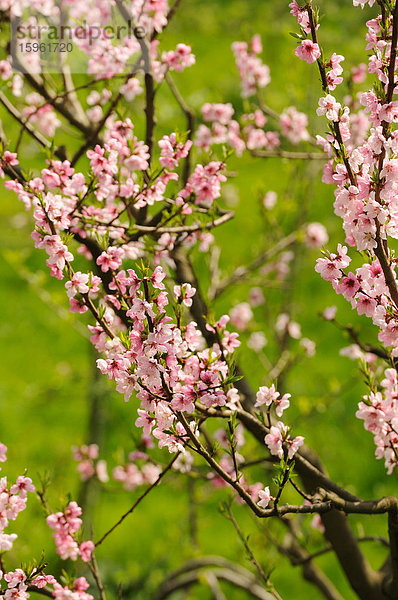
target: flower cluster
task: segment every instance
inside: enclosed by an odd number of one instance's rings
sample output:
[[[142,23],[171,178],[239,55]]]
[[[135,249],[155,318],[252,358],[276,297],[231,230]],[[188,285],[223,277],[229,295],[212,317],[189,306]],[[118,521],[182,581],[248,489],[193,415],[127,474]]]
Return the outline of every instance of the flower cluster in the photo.
[[[357,312],[370,318],[379,330],[378,338],[388,349],[388,357],[398,357],[398,289],[395,258],[388,245],[389,238],[398,238],[398,206],[396,200],[398,185],[398,132],[390,125],[398,121],[398,103],[393,99],[397,77],[395,64],[390,68],[392,57],[391,37],[393,20],[384,15],[367,22],[367,50],[371,50],[367,71],[377,77],[377,85],[360,95],[360,102],[366,114],[367,124],[361,113],[360,118],[363,122],[362,135],[358,137],[353,131],[356,121],[348,106],[343,106],[330,94],[341,81],[343,56],[333,53],[329,61],[319,59],[321,55],[313,29],[304,28],[306,34],[312,37],[303,41],[295,53],[309,62],[319,61],[325,95],[320,98],[317,114],[326,116],[330,125],[330,132],[325,139],[318,137],[318,142],[326,150],[335,152],[336,157],[325,165],[323,182],[335,185],[334,213],[342,218],[346,244],[362,253],[366,253],[366,263],[352,271],[346,271],[351,261],[346,246],[338,245],[337,253],[324,253],[324,257],[317,260],[315,269],[325,280],[330,281],[336,292],[343,295]],[[394,419],[395,399],[395,386],[390,369],[387,378],[382,383],[386,395],[374,390],[361,402],[357,416],[365,420],[365,427],[374,433],[378,458],[384,457],[389,473],[396,464],[395,454],[396,440]],[[303,14],[315,19],[311,6],[301,7],[291,5],[300,25]],[[352,74],[352,80],[363,81],[364,65]],[[363,4],[354,0],[354,5]]]
[[[107,482],[109,478],[107,471],[107,465],[105,460],[98,460],[99,452],[99,448],[97,444],[91,444],[72,448],[74,460],[78,461],[77,471],[79,472],[82,481],[86,481],[95,475],[100,482]]]
[[[272,114],[281,132],[264,128],[268,122],[268,118],[261,108],[257,108],[252,112],[242,114],[239,118],[234,119],[235,110],[231,103],[205,103],[201,110],[204,121],[210,125],[201,124],[197,129],[195,144],[206,151],[216,144],[227,144],[240,156],[246,148],[250,152],[261,150],[273,151],[281,145],[280,134],[293,144],[309,141],[310,137],[308,130],[308,117],[293,106],[287,107],[280,115]],[[256,94],[270,82],[269,68],[261,63],[257,55],[262,49],[260,37],[257,33],[252,39],[250,45],[245,42],[236,42],[232,45],[241,79],[242,87],[241,96],[245,98]]]
[[[256,395],[256,399],[255,408],[260,407],[265,404],[268,407],[274,406],[277,417],[282,417],[283,411],[290,406],[289,398],[291,397],[291,394],[287,393],[280,397],[280,393],[276,391],[274,383],[271,387],[261,386],[259,390]]]
[[[303,436],[297,436],[292,439],[289,433],[291,429],[280,421],[278,421],[276,425],[271,426],[270,431],[265,437],[265,442],[269,449],[271,454],[281,459],[284,457],[284,448],[287,448],[287,457],[291,460],[304,442]]]
[[[79,577],[70,585],[63,586],[57,582],[54,585],[54,590],[53,595],[56,600],[94,600],[94,597],[85,591],[89,588],[89,584],[85,578],[86,577]]]
[[[8,534],[4,532],[8,525],[10,520],[15,520],[20,512],[25,511],[27,500],[27,492],[35,492],[35,488],[30,477],[19,476],[14,484],[9,485],[7,481],[7,477],[0,478],[0,552],[10,551],[17,536],[16,534]],[[6,462],[6,457],[7,448],[4,444],[0,444],[0,462]]]
[[[47,517],[47,525],[55,531],[53,535],[58,553],[64,561],[69,558],[74,561],[79,557],[85,562],[90,562],[94,548],[94,543],[91,541],[84,541],[79,544],[76,540],[76,534],[81,529],[82,521],[80,518],[82,511],[76,502],[70,502],[63,512],[59,512],[52,514]]]
[[[397,452],[398,448],[398,388],[397,371],[394,369],[388,369],[384,372],[386,378],[381,381],[382,391],[373,391],[360,402],[356,416],[364,421],[365,429],[371,432],[374,436],[374,440],[376,447],[375,456],[379,459],[384,459],[388,474],[391,474],[393,470],[398,464]]]
[[[159,466],[148,461],[148,457],[146,453],[137,451],[129,454],[129,462],[123,465],[119,465],[114,468],[112,474],[115,481],[122,483],[124,490],[131,491],[144,484],[153,484],[158,478],[161,472],[161,468]],[[137,464],[138,461],[143,461],[144,463],[140,468]]]
[[[3,574],[0,570],[0,581],[3,577],[7,585],[7,588],[4,592],[4,596],[5,600],[27,600],[30,596],[28,586],[33,588],[42,589],[49,584],[58,585],[55,579],[52,575],[45,575],[42,571],[35,568],[28,574],[24,572],[24,570],[18,568],[14,571],[10,571]]]
[[[245,42],[233,42],[232,49],[234,53],[236,62],[241,80],[242,96],[247,97],[254,95],[257,89],[266,87],[271,82],[269,67],[263,64],[258,55],[262,53],[262,45],[260,35],[255,35],[249,44]]]

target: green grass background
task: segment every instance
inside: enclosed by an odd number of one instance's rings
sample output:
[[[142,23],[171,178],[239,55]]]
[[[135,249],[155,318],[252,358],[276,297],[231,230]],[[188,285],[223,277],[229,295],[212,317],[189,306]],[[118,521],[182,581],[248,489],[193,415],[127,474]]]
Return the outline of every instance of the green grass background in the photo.
[[[48,472],[52,482],[48,492],[50,505],[59,508],[69,492],[76,499],[80,486],[71,457],[71,446],[87,440],[89,410],[94,385],[100,394],[104,425],[103,456],[115,465],[123,449],[134,449],[133,434],[136,407],[133,398],[127,405],[108,383],[95,383],[93,376],[93,355],[77,316],[68,314],[63,286],[47,276],[43,253],[35,251],[29,235],[32,223],[12,194],[2,190],[0,206],[0,315],[0,342],[2,350],[0,365],[0,439],[9,446],[8,461],[3,470],[11,479],[26,469],[34,480]],[[317,354],[293,368],[283,386],[293,395],[289,417],[297,430],[318,451],[332,478],[365,498],[396,493],[396,476],[387,477],[382,462],[374,460],[373,440],[354,415],[364,387],[357,365],[339,355],[339,349],[347,343],[342,333],[320,319],[317,313],[332,304],[337,304],[341,322],[358,324],[367,342],[376,339],[365,318],[355,317],[347,303],[313,272],[318,251],[308,251],[297,260],[294,286],[265,289],[267,310],[256,309],[256,320],[270,338],[272,319],[291,300],[294,318],[302,324],[303,334],[317,342]],[[267,104],[279,111],[292,104],[310,115],[311,132],[324,134],[325,122],[314,115],[320,90],[316,69],[294,58],[295,41],[288,33],[297,29],[286,3],[279,0],[184,0],[162,41],[162,48],[173,48],[179,40],[192,45],[197,65],[174,77],[187,102],[197,110],[205,102],[232,101],[242,111],[238,80],[230,43],[260,32],[264,46],[263,59],[271,68],[272,82],[263,93]],[[190,502],[187,479],[171,475],[98,551],[98,559],[104,579],[113,591],[119,582],[131,587],[125,598],[148,599],[163,577],[187,558],[200,554],[220,554],[251,568],[230,523],[220,514],[219,505],[229,494],[201,486],[195,490],[199,546],[193,547],[189,533]],[[280,199],[274,214],[288,232],[302,203],[308,211],[307,220],[323,222],[329,230],[331,250],[342,238],[341,221],[332,213],[333,189],[320,183],[320,168],[273,160],[250,159],[246,156],[230,159],[229,170],[238,173],[228,184],[228,197],[237,196],[236,218],[215,233],[222,250],[220,263],[225,274],[256,255],[265,243],[272,241],[272,231],[266,231],[258,207],[258,194],[275,189]],[[346,55],[345,70],[367,58],[364,49],[365,21],[375,13],[353,8],[348,0],[320,2],[322,18],[320,36],[326,55],[334,51]],[[260,561],[283,598],[300,599],[321,597],[284,559],[280,558],[244,507],[233,508]],[[45,524],[39,502],[31,496],[28,508],[8,530],[17,532],[20,538],[6,560],[12,565],[45,551],[54,572],[58,573],[62,567],[55,554],[50,532]],[[131,505],[138,493],[105,493],[90,509],[89,519],[96,539]],[[169,93],[161,88],[158,114],[160,134],[184,128],[185,122]],[[259,358],[243,344],[237,354],[254,388],[267,380]],[[351,519],[357,535],[386,535],[385,517]],[[317,560],[348,600],[354,598],[331,554]],[[237,285],[217,301],[213,310],[219,316],[235,303],[247,299],[248,287]],[[43,158],[32,139],[24,138],[23,158],[32,170],[41,168]],[[386,551],[367,543],[363,550],[375,566],[381,565]],[[321,536],[304,523],[304,535],[310,549],[322,548]],[[137,130],[143,136],[142,100],[137,100],[130,111]],[[66,127],[57,133],[57,143],[66,143],[68,148],[79,144]],[[7,138],[14,140],[18,126],[1,112]],[[186,599],[210,599],[209,590],[193,587]],[[259,468],[253,474],[254,480],[269,481],[273,473]],[[243,592],[228,590],[228,599],[245,598]],[[206,280],[206,268],[201,257],[196,260],[202,276]],[[272,342],[265,350],[273,361],[277,358]]]

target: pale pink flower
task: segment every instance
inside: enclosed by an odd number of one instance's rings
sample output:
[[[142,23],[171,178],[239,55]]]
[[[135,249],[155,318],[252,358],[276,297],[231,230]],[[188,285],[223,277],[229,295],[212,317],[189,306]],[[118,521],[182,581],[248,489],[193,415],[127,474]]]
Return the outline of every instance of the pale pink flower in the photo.
[[[248,340],[247,345],[256,352],[260,352],[267,344],[267,339],[264,334],[265,333],[258,331],[260,332],[253,332],[250,336]]]
[[[0,462],[6,462],[7,459],[6,454],[7,450],[7,446],[6,446],[2,443],[0,443]]]
[[[181,286],[174,286],[174,294],[177,301],[182,302],[185,306],[190,307],[193,303],[192,299],[196,292],[196,289],[189,284],[190,283],[186,283]]]
[[[277,392],[274,384],[270,387],[264,386],[260,387],[256,395],[256,400],[255,407],[259,407],[263,405],[269,406],[281,395]]]
[[[250,306],[247,302],[243,302],[233,307],[230,311],[231,324],[241,330],[245,330],[248,326],[250,322],[253,318],[253,313]]]
[[[323,313],[323,316],[325,320],[334,320],[337,312],[337,307],[335,306],[330,306],[325,309]]]
[[[305,232],[305,243],[307,247],[312,248],[319,248],[323,246],[327,243],[329,239],[326,228],[320,223],[315,222],[307,225]]]
[[[4,578],[7,583],[9,588],[14,588],[18,586],[25,581],[27,577],[26,576],[23,570],[18,568],[13,572],[9,572],[4,575]]]
[[[209,121],[211,122],[216,121],[222,124],[227,125],[231,120],[234,113],[234,109],[231,103],[224,104],[218,103],[211,104],[206,102],[201,109],[202,114],[205,121]]]
[[[335,98],[330,94],[325,95],[327,96],[319,98],[319,107],[316,111],[318,116],[326,115],[327,119],[334,121],[339,121],[339,112],[341,108],[341,104],[337,102]]]
[[[271,498],[270,490],[268,486],[267,486],[263,489],[259,490],[258,495],[259,500],[257,503],[258,506],[262,508],[267,508],[270,502],[272,497]]]
[[[283,443],[287,436],[288,429],[283,423],[279,421],[275,426],[271,426],[269,434],[266,435],[264,439],[265,443],[268,447],[269,450],[272,455],[277,456],[281,459],[283,458]]]
[[[277,200],[277,196],[276,192],[272,191],[268,191],[265,195],[263,199],[263,203],[264,207],[268,210],[271,210],[275,205]]]

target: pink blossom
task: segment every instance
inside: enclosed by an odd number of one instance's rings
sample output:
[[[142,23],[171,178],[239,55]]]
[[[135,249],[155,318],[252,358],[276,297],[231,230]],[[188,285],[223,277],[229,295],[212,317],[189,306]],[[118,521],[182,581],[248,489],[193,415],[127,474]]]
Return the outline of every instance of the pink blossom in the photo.
[[[276,391],[274,383],[270,388],[265,386],[260,387],[256,395],[256,400],[255,407],[259,407],[263,405],[269,406],[278,398],[280,394]]]
[[[269,487],[267,486],[263,489],[259,490],[258,494],[259,500],[257,503],[259,507],[263,508],[267,508],[272,498]]]
[[[250,336],[247,343],[248,347],[255,351],[255,352],[259,352],[268,344],[267,339],[264,334],[265,333],[258,331],[260,332],[253,332]]]
[[[359,84],[365,81],[367,73],[367,67],[365,63],[360,63],[357,67],[352,67],[351,71],[351,75],[353,83]]]
[[[192,306],[192,299],[197,290],[188,283],[181,286],[174,286],[174,294],[178,302],[183,303],[187,307]]]
[[[4,575],[4,578],[7,583],[9,588],[14,588],[18,586],[26,580],[26,576],[23,570],[17,568],[15,572],[9,572]]]
[[[40,589],[44,588],[46,585],[51,584],[55,584],[56,582],[55,578],[51,575],[39,575],[33,579],[31,584],[36,587]]]
[[[6,446],[2,443],[0,443],[0,462],[6,462],[7,459],[6,454],[7,450],[7,446]]]
[[[295,107],[291,106],[283,111],[280,117],[280,122],[282,134],[290,140],[294,144],[298,144],[299,142],[308,140],[310,136],[307,129],[308,123],[308,117],[303,113],[298,111]]]
[[[231,324],[239,329],[243,330],[247,329],[248,325],[253,318],[253,313],[250,306],[247,302],[242,302],[233,307],[230,311]]]
[[[202,114],[205,121],[216,121],[224,125],[228,124],[231,120],[234,113],[234,109],[231,103],[226,104],[216,103],[215,104],[205,103],[201,109]]]
[[[12,549],[13,543],[17,538],[17,534],[9,534],[1,533],[0,531],[0,552],[3,552],[8,551]]]
[[[35,487],[32,483],[32,481],[29,477],[19,476],[16,482],[10,489],[10,494],[15,494],[19,493],[21,498],[26,498],[28,492],[35,492]]]
[[[88,562],[91,560],[92,556],[92,551],[93,553],[95,547],[93,542],[91,541],[85,541],[80,544],[79,550],[81,558],[83,562]]]
[[[68,291],[66,292],[69,298],[73,297],[76,293],[85,294],[89,293],[89,285],[88,287],[89,279],[89,275],[85,273],[77,272],[72,275],[71,280],[66,282],[65,287]]]
[[[311,223],[306,227],[305,234],[305,244],[310,248],[318,248],[326,244],[329,239],[326,228],[322,224],[314,222],[316,223]]]
[[[304,60],[309,64],[314,62],[321,57],[321,53],[318,44],[311,41],[311,40],[307,39],[301,42],[301,45],[298,46],[295,51],[296,56],[302,60]]]
[[[123,251],[119,248],[113,247],[109,247],[107,251],[102,253],[97,259],[96,263],[100,266],[103,272],[108,272],[111,268],[111,270],[115,270],[121,266],[122,261]]]
[[[257,88],[265,88],[271,81],[269,67],[263,64],[261,60],[257,55],[262,51],[261,39],[259,35],[255,35],[252,40],[250,49],[246,42],[233,42],[232,49],[234,53],[236,62],[241,80],[242,97],[248,97],[256,93]]]
[[[9,61],[7,60],[1,60],[0,63],[0,77],[1,77],[3,81],[5,81],[11,78],[12,74],[12,67]]]
[[[191,47],[182,43],[178,43],[175,51],[163,52],[162,57],[162,62],[166,64],[170,70],[174,70],[180,72],[186,68],[192,66],[195,62],[195,57],[191,51]]]
[[[275,205],[277,200],[277,196],[276,192],[272,191],[268,191],[265,195],[263,199],[263,203],[264,207],[268,210],[271,210]]]
[[[292,441],[289,437],[286,441],[288,448],[288,459],[292,459],[301,446],[303,445],[304,441],[304,437],[302,436],[296,436]]]
[[[329,120],[334,121],[339,121],[339,112],[341,108],[341,104],[337,102],[335,98],[332,95],[328,94],[326,96],[319,99],[319,107],[316,111],[318,116],[325,115]]]
[[[354,274],[351,271],[347,276],[342,278],[339,283],[336,289],[338,293],[342,293],[346,299],[353,298],[357,292],[360,288],[360,284],[358,280]]]
[[[337,307],[335,306],[330,306],[325,309],[323,313],[323,317],[327,320],[334,320],[337,312]]]
[[[376,311],[377,304],[376,300],[367,296],[362,293],[359,293],[356,298],[357,303],[356,304],[356,308],[359,315],[365,314],[367,316],[372,318],[375,313],[375,309]]]
[[[264,440],[269,450],[272,455],[277,456],[281,459],[283,458],[283,443],[287,436],[288,430],[286,426],[280,421],[275,426],[271,426],[269,434],[266,435]]]
[[[251,306],[255,307],[264,304],[265,300],[262,289],[259,287],[254,287],[250,289],[249,296],[249,301],[251,305]]]
[[[136,77],[132,77],[120,87],[120,92],[128,102],[131,102],[136,96],[140,95],[143,91],[139,81]]]

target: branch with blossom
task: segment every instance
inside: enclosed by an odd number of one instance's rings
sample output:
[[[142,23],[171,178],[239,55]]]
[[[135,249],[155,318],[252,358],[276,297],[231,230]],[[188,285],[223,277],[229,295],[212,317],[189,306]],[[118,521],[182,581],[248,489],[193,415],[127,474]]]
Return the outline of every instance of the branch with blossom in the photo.
[[[263,61],[260,35],[232,44],[245,110],[226,102],[204,102],[197,116],[171,76],[195,65],[192,47],[180,42],[175,49],[160,51],[159,40],[180,2],[170,7],[166,1],[115,2],[119,17],[134,24],[137,35],[113,42],[105,35],[75,42],[87,58],[86,82],[78,87],[66,65],[52,86],[37,55],[24,64],[15,49],[0,62],[0,72],[4,85],[0,102],[21,128],[18,140],[1,140],[0,171],[6,189],[14,192],[35,220],[32,236],[36,248],[45,252],[50,275],[63,283],[71,313],[90,313],[90,340],[98,355],[97,368],[135,408],[141,447],[112,470],[112,482],[130,492],[144,484],[149,484],[134,503],[96,543],[80,538],[82,509],[74,500],[52,513],[40,492],[59,557],[87,564],[102,600],[106,591],[94,553],[170,471],[195,477],[212,489],[225,488],[259,520],[294,515],[316,515],[321,518],[324,534],[358,597],[368,600],[396,597],[398,577],[398,501],[394,496],[365,501],[331,479],[317,456],[291,424],[285,412],[296,399],[283,388],[283,376],[292,365],[315,354],[315,343],[302,335],[300,324],[293,318],[289,307],[275,316],[272,330],[279,352],[274,363],[262,354],[263,385],[253,390],[238,361],[237,352],[242,340],[260,356],[268,341],[257,327],[255,311],[264,305],[265,284],[284,285],[300,249],[325,248],[314,269],[361,314],[371,319],[385,350],[373,353],[390,364],[381,379],[368,376],[369,391],[359,403],[357,416],[374,436],[377,458],[383,458],[389,475],[398,465],[397,373],[398,307],[397,260],[388,238],[397,238],[398,135],[394,125],[398,120],[398,105],[394,98],[397,80],[398,3],[380,1],[381,15],[368,22],[367,49],[372,51],[368,71],[377,77],[377,86],[360,96],[362,108],[354,112],[333,95],[343,83],[343,56],[333,52],[328,59],[321,45],[319,12],[309,2],[301,6],[294,0],[289,6],[299,25],[295,56],[318,67],[323,93],[315,113],[327,119],[329,130],[325,137],[310,133],[308,116],[291,105],[278,112],[265,105],[261,94],[271,81],[270,69]],[[236,217],[222,202],[230,178],[229,159],[244,153],[254,157],[324,161],[323,182],[335,185],[335,213],[342,218],[346,245],[338,244],[336,253],[327,252],[328,235],[322,223],[303,223],[301,209],[295,230],[286,232],[269,217],[270,242],[246,265],[238,266],[207,290],[191,255],[204,259],[215,242],[216,231]],[[18,568],[3,575],[8,588],[0,592],[8,600],[27,598],[34,586],[57,599],[93,600],[85,576],[60,583],[39,564],[29,571]],[[390,558],[378,572],[368,564],[346,518],[348,514],[387,515]],[[158,89],[167,85],[186,120],[187,131],[158,134]],[[95,443],[75,447],[74,454],[82,479],[109,483],[107,464]],[[22,475],[10,489],[2,479],[2,528],[26,506],[26,491],[35,491],[31,480]],[[258,481],[242,466],[259,464],[256,456],[246,456],[245,433],[254,439],[260,457],[266,453],[277,469],[275,479]],[[208,305],[237,284],[253,280],[259,278],[247,301],[233,305],[226,315]],[[48,153],[34,174],[22,150],[25,133]],[[106,2],[89,2],[86,22],[106,26],[112,15]],[[79,145],[72,150],[54,144],[54,136],[66,126],[78,133]],[[339,596],[318,570],[311,570],[312,581],[328,598]],[[133,99],[144,94],[144,132],[135,121]],[[357,250],[365,262],[351,271],[347,245]],[[277,194],[269,190],[262,199],[263,213],[272,212]],[[173,456],[167,464],[150,457],[154,445]],[[66,19],[81,20],[82,7],[69,1]],[[1,18],[10,23],[16,9],[6,2],[1,7]],[[50,18],[59,18],[59,6],[50,0],[46,9]],[[0,534],[4,551],[11,549],[14,534]],[[350,86],[363,80],[363,66],[351,73]],[[257,598],[271,595],[252,582]],[[215,595],[219,593],[216,573],[209,580]],[[179,586],[165,586],[159,597],[165,597]],[[194,568],[184,588],[199,578]],[[289,552],[304,556],[294,542]],[[263,589],[270,582],[260,569]],[[5,460],[5,447],[0,445],[0,462]]]

